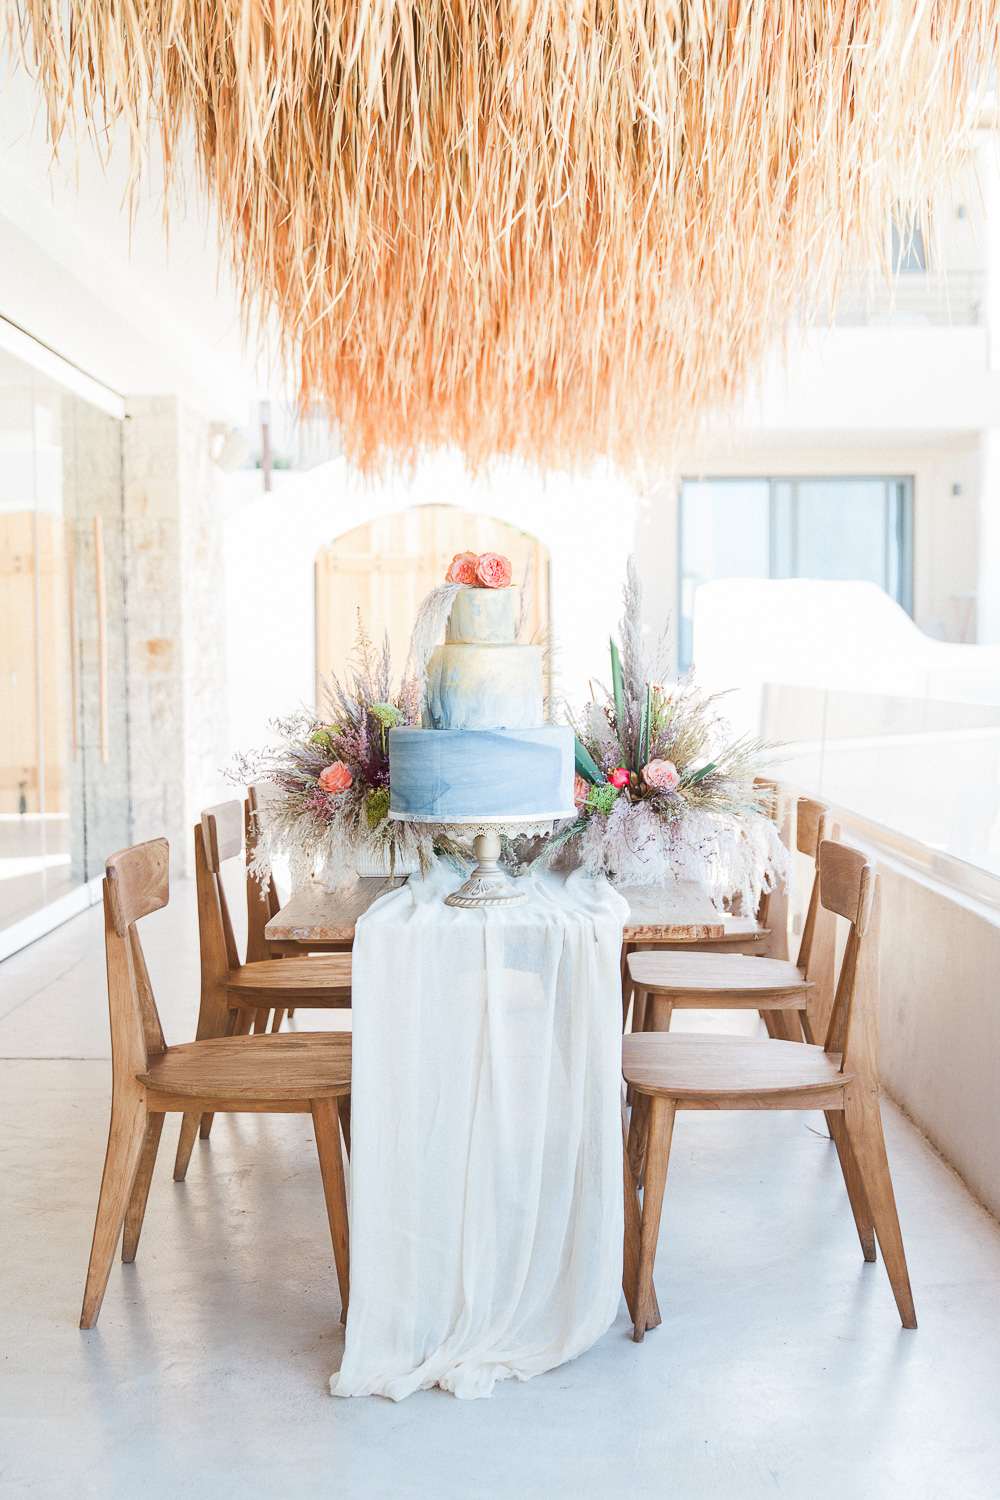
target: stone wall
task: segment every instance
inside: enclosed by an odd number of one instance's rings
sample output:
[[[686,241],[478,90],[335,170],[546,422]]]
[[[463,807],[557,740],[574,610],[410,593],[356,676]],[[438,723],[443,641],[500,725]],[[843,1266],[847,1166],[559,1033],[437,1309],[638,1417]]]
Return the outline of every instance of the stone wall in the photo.
[[[221,525],[211,457],[209,425],[173,397],[137,397],[128,401],[123,444],[123,476],[127,563],[127,599],[133,829],[136,841],[164,834],[171,843],[171,868],[175,876],[192,871],[192,827],[200,809],[227,795],[219,772],[224,759],[225,668],[222,646]]]

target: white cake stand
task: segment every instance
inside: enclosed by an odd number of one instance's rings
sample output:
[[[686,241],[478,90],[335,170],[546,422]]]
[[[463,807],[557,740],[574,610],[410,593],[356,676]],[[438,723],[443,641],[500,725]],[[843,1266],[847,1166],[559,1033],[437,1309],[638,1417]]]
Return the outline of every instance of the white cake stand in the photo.
[[[478,863],[470,878],[456,891],[445,898],[445,904],[466,908],[489,907],[512,907],[525,904],[528,898],[516,885],[499,864],[502,834],[542,835],[551,833],[553,822],[575,816],[575,810],[549,813],[524,815],[499,814],[494,817],[416,817],[403,813],[390,811],[389,818],[453,831],[461,836],[474,835],[474,848]]]

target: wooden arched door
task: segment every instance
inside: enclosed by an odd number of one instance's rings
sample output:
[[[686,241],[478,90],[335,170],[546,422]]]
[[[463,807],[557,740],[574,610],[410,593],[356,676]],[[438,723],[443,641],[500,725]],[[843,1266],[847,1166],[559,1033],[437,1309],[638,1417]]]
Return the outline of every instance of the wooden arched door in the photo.
[[[428,505],[377,518],[342,535],[316,553],[315,580],[317,702],[321,701],[321,682],[334,674],[342,681],[354,648],[359,617],[377,646],[388,631],[396,687],[404,666],[414,619],[421,600],[437,584],[443,582],[448,565],[457,551],[498,552],[511,559],[514,583],[520,585],[528,571],[528,638],[549,624],[549,552],[537,539],[493,517],[442,505]]]

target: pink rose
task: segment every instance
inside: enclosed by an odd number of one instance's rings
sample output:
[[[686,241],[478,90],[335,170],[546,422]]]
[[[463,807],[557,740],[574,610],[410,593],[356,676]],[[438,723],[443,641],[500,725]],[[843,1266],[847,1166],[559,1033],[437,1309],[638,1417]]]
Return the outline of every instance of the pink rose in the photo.
[[[586,804],[591,790],[591,784],[578,774],[576,774],[574,780],[574,802],[577,807],[581,807]]]
[[[463,552],[455,555],[446,573],[446,581],[452,583],[468,586],[475,586],[477,581],[477,569],[478,555],[471,552]]]
[[[511,564],[507,558],[495,553],[485,553],[478,556],[476,568],[476,582],[483,588],[503,588],[510,585],[512,573]]]
[[[343,762],[338,760],[326,767],[318,778],[320,787],[328,793],[340,793],[345,791],[352,785],[353,777],[349,767]]]
[[[653,759],[645,765],[642,772],[642,778],[648,788],[662,790],[671,791],[677,787],[680,781],[680,774],[672,762],[664,759]]]
[[[610,772],[608,776],[608,782],[613,786],[619,788],[625,788],[629,786],[630,775],[628,769],[624,767],[619,767]]]

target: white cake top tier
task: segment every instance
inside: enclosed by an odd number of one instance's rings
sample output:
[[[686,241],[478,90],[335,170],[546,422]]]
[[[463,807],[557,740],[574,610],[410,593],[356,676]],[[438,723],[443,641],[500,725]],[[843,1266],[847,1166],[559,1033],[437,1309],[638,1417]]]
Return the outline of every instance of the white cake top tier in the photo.
[[[446,631],[446,642],[456,644],[491,645],[514,645],[515,639],[517,590],[511,587],[497,589],[483,588],[462,588],[453,601]]]

